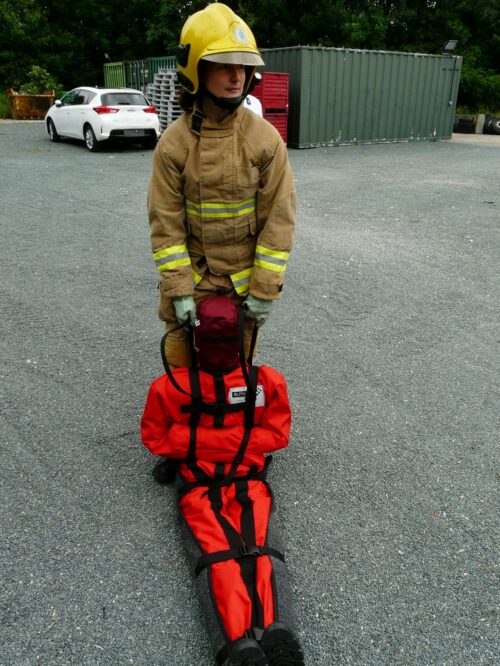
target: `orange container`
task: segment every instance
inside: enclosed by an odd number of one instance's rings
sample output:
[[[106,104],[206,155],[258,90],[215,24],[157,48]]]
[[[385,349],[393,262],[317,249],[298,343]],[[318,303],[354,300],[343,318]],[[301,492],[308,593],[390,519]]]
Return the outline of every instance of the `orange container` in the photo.
[[[39,120],[44,118],[47,111],[54,104],[55,98],[55,90],[47,91],[43,94],[38,95],[18,93],[11,89],[7,91],[7,95],[13,119],[35,119]]]

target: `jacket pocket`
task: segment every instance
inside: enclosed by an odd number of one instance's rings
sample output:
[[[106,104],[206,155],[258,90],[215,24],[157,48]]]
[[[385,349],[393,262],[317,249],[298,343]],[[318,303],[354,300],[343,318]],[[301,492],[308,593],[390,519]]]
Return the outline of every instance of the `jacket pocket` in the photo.
[[[259,188],[259,184],[260,176],[258,167],[238,167],[236,176],[237,180],[236,185],[236,197],[239,199],[244,200],[255,196]]]

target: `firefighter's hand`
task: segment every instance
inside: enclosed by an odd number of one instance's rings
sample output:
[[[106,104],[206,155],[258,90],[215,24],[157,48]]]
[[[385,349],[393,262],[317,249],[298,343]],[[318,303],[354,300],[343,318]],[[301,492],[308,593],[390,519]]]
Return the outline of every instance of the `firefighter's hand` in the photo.
[[[179,324],[194,326],[196,318],[196,306],[192,296],[173,297],[173,303],[177,320],[178,320]]]
[[[271,311],[273,301],[261,299],[251,295],[249,295],[243,303],[246,318],[254,319],[258,326],[260,326],[265,322]]]

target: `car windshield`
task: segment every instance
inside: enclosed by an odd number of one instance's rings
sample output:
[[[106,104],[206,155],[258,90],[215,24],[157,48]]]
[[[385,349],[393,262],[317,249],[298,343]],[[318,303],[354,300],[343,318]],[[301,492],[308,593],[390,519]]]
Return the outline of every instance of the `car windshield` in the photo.
[[[108,106],[131,105],[148,106],[148,103],[146,99],[141,93],[119,92],[112,93],[107,93],[102,95],[101,100],[103,105]]]

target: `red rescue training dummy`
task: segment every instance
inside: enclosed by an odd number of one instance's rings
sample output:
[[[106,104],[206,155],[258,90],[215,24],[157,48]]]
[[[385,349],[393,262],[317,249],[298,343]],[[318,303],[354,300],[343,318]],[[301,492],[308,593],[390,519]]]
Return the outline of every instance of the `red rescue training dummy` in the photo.
[[[176,483],[184,540],[195,573],[217,663],[229,666],[246,665],[299,665],[304,663],[299,644],[291,629],[293,621],[283,555],[273,518],[271,492],[265,478],[270,457],[265,455],[288,445],[291,416],[285,380],[281,374],[266,365],[258,367],[240,363],[238,335],[238,309],[227,297],[215,296],[203,300],[198,307],[198,319],[194,331],[195,367],[170,369],[151,384],[142,420],[142,440],[151,452],[178,462]]]

